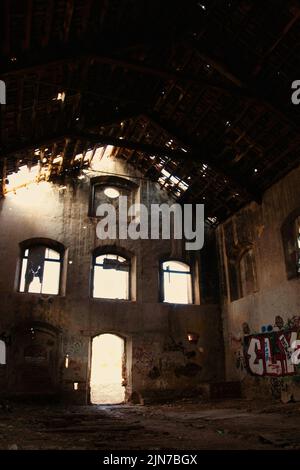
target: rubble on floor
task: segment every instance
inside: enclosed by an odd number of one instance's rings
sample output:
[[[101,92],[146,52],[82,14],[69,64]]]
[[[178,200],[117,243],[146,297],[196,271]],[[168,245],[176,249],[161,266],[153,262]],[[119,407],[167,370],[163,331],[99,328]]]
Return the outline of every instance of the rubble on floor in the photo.
[[[149,450],[220,449],[300,449],[300,406],[296,403],[285,405],[278,403],[254,402],[241,399],[205,402],[198,402],[192,399],[187,399],[158,406],[125,405],[109,406],[80,406],[74,407],[31,405],[23,405],[19,403],[9,407],[10,412],[0,412],[0,449],[17,450],[59,449],[80,450],[134,450],[145,449]]]

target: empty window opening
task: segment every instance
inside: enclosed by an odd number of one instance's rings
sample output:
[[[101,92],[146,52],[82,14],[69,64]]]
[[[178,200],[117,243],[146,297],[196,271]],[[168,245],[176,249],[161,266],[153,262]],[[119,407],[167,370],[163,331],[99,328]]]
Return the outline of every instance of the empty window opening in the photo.
[[[283,244],[287,277],[289,280],[296,278],[300,276],[300,207],[299,207],[287,216],[281,227],[282,240]]]
[[[167,261],[162,264],[163,276],[163,301],[165,302],[183,304],[188,304],[192,303],[192,283],[190,266],[184,263],[177,261]]]
[[[92,201],[91,214],[98,217],[97,214],[97,209],[100,205],[105,204],[111,204],[114,208],[117,214],[119,214],[120,196],[127,196],[128,206],[132,205],[134,201],[134,193],[131,189],[126,186],[123,187],[119,186],[98,184],[92,184]]]
[[[117,335],[109,334],[103,334],[93,338],[92,344],[92,351],[91,374],[90,384],[91,394],[91,404],[119,404],[124,402],[125,394],[125,390],[123,384],[124,358],[124,340]]]
[[[6,363],[6,345],[4,341],[2,340],[0,340],[0,365],[5,365]]]
[[[129,281],[130,265],[129,260],[117,255],[111,254],[97,256],[94,260],[93,293],[94,298],[120,299],[129,300]]]
[[[255,262],[253,249],[248,249],[242,256],[240,260],[240,297],[246,296],[256,291],[257,290],[256,285],[256,281]]]
[[[97,212],[98,207],[104,204],[108,204],[112,205],[116,213],[118,219],[121,201],[121,196],[127,198],[128,208],[136,202],[138,186],[137,182],[133,181],[124,175],[109,173],[105,175],[91,178],[89,209],[89,216],[98,218],[101,220],[102,216]],[[99,170],[102,174],[103,171]],[[89,172],[85,173],[89,175]],[[93,171],[92,165],[91,168]]]
[[[19,291],[29,293],[37,293],[57,295],[59,291],[61,264],[61,257],[60,253],[42,245],[39,245],[25,250],[23,255],[22,262],[20,281]]]

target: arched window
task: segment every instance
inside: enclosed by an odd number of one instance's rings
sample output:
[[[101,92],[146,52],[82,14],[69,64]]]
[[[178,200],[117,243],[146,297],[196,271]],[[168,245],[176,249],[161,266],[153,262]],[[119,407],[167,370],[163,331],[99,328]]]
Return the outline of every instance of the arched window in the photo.
[[[282,235],[283,247],[285,256],[286,270],[288,279],[292,279],[300,276],[300,208],[296,209],[298,210],[292,212],[286,219],[283,224],[281,229]]]
[[[0,340],[0,365],[5,365],[6,363],[6,345],[4,341],[2,340]]]
[[[182,262],[178,261],[169,260],[162,263],[162,298],[163,302],[182,304],[189,304],[193,303],[192,294],[192,276],[190,266]]]
[[[22,249],[22,255],[20,276],[19,283],[19,292],[28,293],[35,293],[57,295],[60,293],[60,286],[62,262],[62,252],[49,246],[43,244],[39,242],[33,243],[25,243],[25,245]]]
[[[97,208],[103,204],[112,204],[117,214],[119,210],[119,206],[120,196],[126,196],[128,207],[130,207],[135,201],[135,195],[138,185],[134,182],[128,179],[114,176],[103,176],[99,177],[91,178],[91,189],[89,211],[89,216],[95,217],[97,213]]]
[[[130,262],[127,258],[111,253],[105,253],[107,254],[94,255],[93,262],[93,286],[92,295],[94,298],[113,299],[118,299],[129,300],[130,296]]]
[[[256,291],[257,290],[255,262],[254,253],[251,247],[244,252],[240,258],[239,262],[240,284],[240,297],[246,296]]]

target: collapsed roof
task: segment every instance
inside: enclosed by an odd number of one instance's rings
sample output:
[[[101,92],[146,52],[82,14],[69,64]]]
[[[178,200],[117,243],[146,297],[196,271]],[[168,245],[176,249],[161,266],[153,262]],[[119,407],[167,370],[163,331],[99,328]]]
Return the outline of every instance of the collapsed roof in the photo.
[[[217,224],[251,201],[260,201],[264,191],[300,162],[300,108],[291,103],[291,85],[300,69],[300,6],[298,1],[280,0],[251,1],[247,0],[184,1],[108,0],[6,0],[0,3],[0,23],[1,45],[0,78],[7,85],[6,105],[0,106],[1,122],[0,159],[3,194],[8,176],[27,164],[30,168],[38,163],[44,179],[52,180],[79,175],[90,163],[98,147],[114,146],[113,155],[133,165],[146,177],[158,182],[177,199],[183,202],[205,202],[207,219],[213,224]]]

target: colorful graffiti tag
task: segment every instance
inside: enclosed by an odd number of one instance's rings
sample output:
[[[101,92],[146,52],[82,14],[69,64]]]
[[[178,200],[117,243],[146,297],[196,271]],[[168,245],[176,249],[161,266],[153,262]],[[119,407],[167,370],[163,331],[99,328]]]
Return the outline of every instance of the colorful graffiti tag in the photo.
[[[274,331],[261,334],[256,334],[244,336],[244,356],[247,369],[252,375],[278,377],[278,376],[293,375],[296,373],[295,364],[298,364],[298,358],[300,354],[298,335],[298,331],[288,330],[290,331]]]

